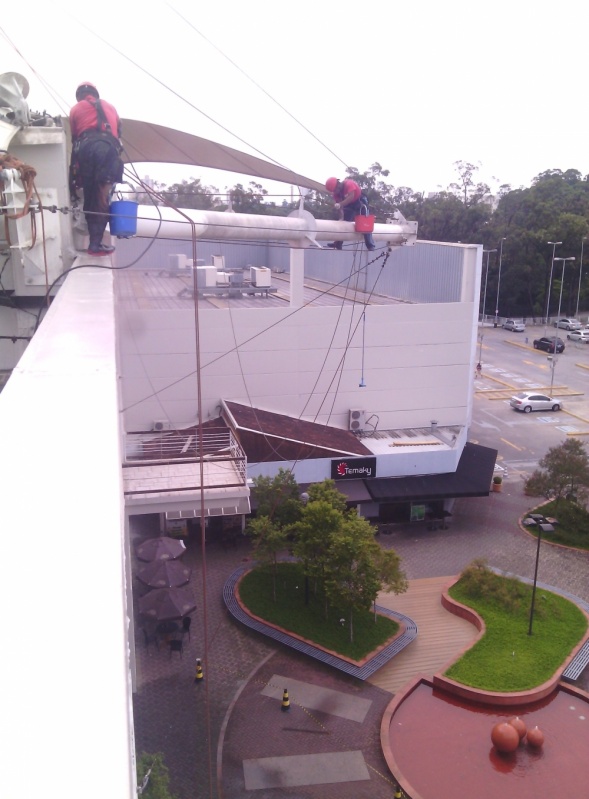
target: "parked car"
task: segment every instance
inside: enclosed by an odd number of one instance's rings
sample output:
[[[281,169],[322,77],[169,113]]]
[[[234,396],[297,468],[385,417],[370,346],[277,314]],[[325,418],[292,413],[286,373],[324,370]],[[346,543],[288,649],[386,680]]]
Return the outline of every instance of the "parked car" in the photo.
[[[564,341],[559,337],[554,336],[550,337],[542,337],[533,341],[534,348],[546,351],[552,353],[562,353],[565,348]]]
[[[571,318],[561,318],[553,323],[555,328],[561,328],[567,330],[576,330],[581,328],[582,324],[577,319]]]
[[[504,329],[509,330],[515,332],[525,332],[525,324],[521,321],[511,319],[507,319],[502,326]]]
[[[560,401],[545,395],[534,392],[522,392],[513,396],[510,401],[510,405],[515,409],[527,413],[538,410],[548,410],[557,411],[561,410],[562,404]]]
[[[581,329],[579,330],[574,330],[567,334],[567,339],[572,341],[576,341],[584,343],[589,343],[589,329]]]

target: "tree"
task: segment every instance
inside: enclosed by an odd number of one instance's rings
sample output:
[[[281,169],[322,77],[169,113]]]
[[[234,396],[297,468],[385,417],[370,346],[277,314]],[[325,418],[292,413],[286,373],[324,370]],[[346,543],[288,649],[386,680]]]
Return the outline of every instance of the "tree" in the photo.
[[[282,527],[292,524],[300,518],[303,506],[300,497],[299,487],[291,471],[280,468],[278,474],[273,478],[262,476],[253,479],[254,486],[253,491],[253,496],[257,504],[257,514],[263,516],[268,516],[277,526]]]
[[[480,182],[476,184],[474,176],[479,169],[480,165],[475,165],[464,161],[460,160],[453,163],[459,176],[458,181],[451,183],[449,189],[459,196],[465,206],[475,205],[490,195],[490,189],[488,185]]]
[[[191,178],[189,182],[185,180],[180,183],[174,184],[161,192],[166,201],[174,207],[204,210],[211,210],[217,208],[221,203],[218,189],[214,187],[204,186],[199,179]]]
[[[164,755],[159,752],[154,754],[150,754],[143,752],[137,760],[137,772],[138,794],[143,799],[175,799],[175,795],[170,792],[169,787],[169,773],[164,761]]]
[[[355,611],[369,608],[375,599],[379,589],[379,583],[374,559],[371,555],[373,536],[368,537],[363,526],[364,520],[356,515],[344,521],[342,526],[332,538],[330,544],[325,585],[326,594],[331,605],[348,610],[350,641],[353,641],[353,617]]]
[[[305,575],[305,604],[309,603],[309,579],[315,579],[315,591],[319,580],[323,581],[328,563],[328,554],[332,536],[341,528],[344,514],[340,509],[336,508],[328,501],[320,499],[315,501],[311,501],[303,508],[301,519],[288,529],[289,535],[294,536],[293,552],[302,562]]]
[[[525,488],[526,493],[532,496],[542,496],[555,499],[557,504],[564,497],[572,497],[578,500],[586,497],[586,492],[589,487],[589,458],[583,445],[578,439],[568,438],[561,445],[549,449],[547,453],[539,462],[540,469],[534,471],[530,478],[526,481]]]
[[[397,594],[406,592],[408,588],[408,582],[405,575],[400,566],[400,557],[393,549],[385,550],[378,547],[378,553],[375,549],[375,563],[380,584],[380,590]],[[376,603],[374,603],[375,611],[376,616]]]
[[[259,214],[275,216],[286,216],[294,206],[291,205],[287,208],[285,204],[278,205],[273,201],[267,201],[268,192],[261,184],[251,181],[246,189],[242,184],[237,184],[230,189],[229,192],[231,203],[231,210],[238,213]]]
[[[330,479],[326,479],[320,483],[314,483],[310,485],[308,491],[310,502],[323,501],[327,502],[335,509],[344,512],[347,508],[347,503],[346,496],[337,490],[335,481]]]
[[[395,563],[396,554],[384,556],[379,544],[375,542],[372,528],[367,521],[353,511],[345,515],[340,529],[331,536],[325,582],[325,589],[331,605],[347,609],[349,616],[350,641],[353,641],[353,616],[355,611],[368,609],[375,602],[377,595],[383,584],[383,574],[389,590],[399,593],[407,589],[407,583],[404,574]]]
[[[272,522],[268,516],[259,516],[247,522],[246,533],[251,536],[254,542],[254,551],[261,563],[271,567],[273,580],[273,598],[276,602],[276,583],[278,556],[285,548],[287,541],[286,534],[284,530]]]

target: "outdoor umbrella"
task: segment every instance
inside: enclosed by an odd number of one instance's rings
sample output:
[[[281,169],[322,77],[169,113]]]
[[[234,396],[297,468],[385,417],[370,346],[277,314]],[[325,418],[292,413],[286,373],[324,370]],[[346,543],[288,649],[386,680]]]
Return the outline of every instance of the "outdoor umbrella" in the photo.
[[[137,573],[137,577],[145,584],[153,588],[176,587],[184,585],[190,580],[191,569],[179,560],[156,560],[142,567]]]
[[[159,561],[172,560],[183,555],[186,549],[184,541],[164,536],[155,538],[152,538],[145,541],[138,546],[136,550],[137,556],[140,560],[147,561]]]
[[[139,599],[139,607],[140,613],[149,618],[160,621],[179,619],[187,615],[197,608],[190,587],[183,587],[154,589]]]

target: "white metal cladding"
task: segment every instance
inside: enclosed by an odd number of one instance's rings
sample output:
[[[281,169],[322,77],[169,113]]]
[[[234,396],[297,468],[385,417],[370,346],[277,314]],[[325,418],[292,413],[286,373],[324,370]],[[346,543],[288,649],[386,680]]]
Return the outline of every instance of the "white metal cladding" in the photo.
[[[289,247],[284,245],[274,245],[268,242],[218,242],[206,240],[198,240],[196,246],[198,263],[212,264],[212,255],[223,255],[225,259],[225,269],[236,269],[251,266],[266,266],[276,271],[288,271],[289,263]],[[162,239],[155,239],[147,251],[146,239],[132,238],[116,241],[118,264],[124,265],[140,257],[141,268],[153,268],[166,271],[169,267],[168,256],[172,254],[184,254],[188,260],[193,258],[192,245],[190,240]],[[140,256],[145,250],[145,256]]]
[[[394,247],[383,269],[381,260],[370,263],[367,269],[363,268],[368,258],[372,262],[375,253],[360,251],[355,256],[350,253],[334,251],[329,252],[307,251],[305,261],[305,275],[337,284],[350,275],[350,288],[354,287],[357,279],[359,289],[397,298],[403,301],[423,303],[434,302],[461,302],[464,249],[461,245],[453,245],[425,242],[417,242],[413,247]]]
[[[345,285],[397,298],[403,301],[421,303],[460,302],[463,282],[464,246],[430,242],[418,242],[412,247],[393,247],[384,269],[380,258],[366,268],[367,260],[372,261],[374,256],[358,248],[358,253],[309,248],[305,252],[305,275],[332,283]],[[289,247],[265,242],[214,242],[200,239],[197,243],[197,259],[212,264],[212,255],[224,254],[226,269],[245,268],[249,265],[270,267],[273,271],[289,272]],[[168,269],[168,254],[173,253],[185,254],[187,258],[192,258],[191,242],[185,240],[157,239],[141,261],[141,267]],[[124,264],[136,259],[145,248],[144,239],[126,239],[117,243],[119,263]]]

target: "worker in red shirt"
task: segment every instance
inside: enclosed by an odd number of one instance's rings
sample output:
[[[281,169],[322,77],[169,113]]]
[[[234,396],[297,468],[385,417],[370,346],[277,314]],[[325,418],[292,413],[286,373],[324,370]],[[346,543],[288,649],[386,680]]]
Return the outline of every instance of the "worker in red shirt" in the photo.
[[[339,213],[339,220],[350,221],[354,221],[355,217],[359,215],[368,215],[369,211],[368,206],[368,201],[359,185],[353,180],[348,178],[341,181],[334,177],[330,177],[326,182],[325,187],[332,195],[335,204],[335,208]],[[371,251],[375,249],[375,244],[371,233],[364,233],[364,239],[367,250]],[[341,250],[343,246],[343,241],[337,241],[330,245],[330,247]]]
[[[75,197],[77,188],[82,188],[84,196],[84,211],[89,233],[88,254],[95,256],[111,255],[115,247],[103,245],[102,240],[109,218],[110,197],[115,183],[122,181],[123,165],[120,155],[121,122],[116,110],[111,104],[100,98],[97,88],[88,81],[79,85],[76,91],[76,105],[70,110],[70,123],[72,138],[72,157],[70,169],[70,187]]]

